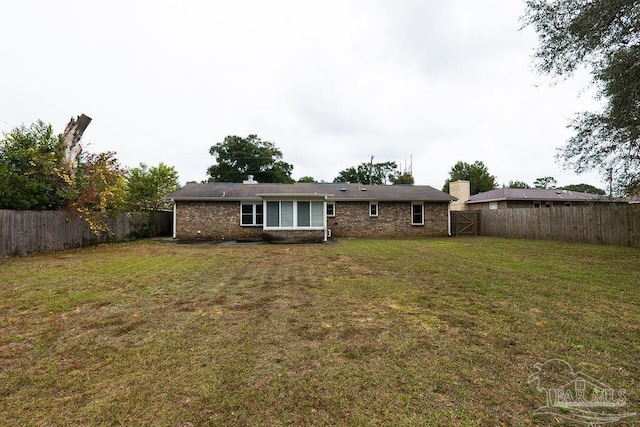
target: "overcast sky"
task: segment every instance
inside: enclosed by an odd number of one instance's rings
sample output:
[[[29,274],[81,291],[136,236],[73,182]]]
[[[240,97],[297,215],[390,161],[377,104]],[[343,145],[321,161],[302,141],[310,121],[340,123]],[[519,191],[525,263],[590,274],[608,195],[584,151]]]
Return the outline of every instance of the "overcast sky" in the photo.
[[[332,181],[342,169],[370,160],[412,164],[416,183],[441,188],[455,162],[482,160],[501,185],[517,179],[532,184],[537,177],[552,176],[562,185],[584,182],[605,188],[597,174],[578,175],[561,169],[554,155],[572,133],[566,127],[575,112],[596,108],[586,72],[568,81],[555,81],[534,72],[532,56],[538,40],[531,29],[519,30],[525,2],[517,0],[440,0],[206,1],[112,0],[107,2],[24,0],[4,3],[0,17],[0,132],[41,119],[61,133],[71,117],[84,113],[94,119],[83,136],[87,151],[114,151],[124,167],[165,163],[178,169],[181,183],[206,180],[206,168],[215,162],[207,150],[226,136],[254,134],[277,145],[294,168],[293,177],[311,176],[318,180]]]

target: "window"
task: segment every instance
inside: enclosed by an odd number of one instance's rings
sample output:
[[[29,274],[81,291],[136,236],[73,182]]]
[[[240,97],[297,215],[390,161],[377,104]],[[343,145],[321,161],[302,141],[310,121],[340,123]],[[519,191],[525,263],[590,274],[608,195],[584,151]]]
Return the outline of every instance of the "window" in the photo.
[[[260,202],[259,204],[241,204],[241,226],[259,226],[263,224],[263,206]]]
[[[293,201],[280,201],[280,227],[293,227],[294,223]]]
[[[267,201],[266,208],[267,208],[266,217],[266,227],[281,228],[297,228],[320,227],[324,227],[324,202],[320,201]]]
[[[534,202],[533,205],[534,208],[548,207],[552,207],[553,206],[553,202]]]
[[[280,227],[280,202],[276,201],[268,201],[266,205],[267,210],[266,215],[266,225],[269,227]]]
[[[492,210],[498,209],[498,202],[490,202],[489,205],[489,209]]]
[[[424,223],[424,206],[422,203],[418,204],[413,202],[412,207],[412,225],[423,225]]]
[[[302,202],[297,202],[297,223],[298,227],[309,227],[311,219],[311,213],[310,208],[311,210],[310,202],[306,201]]]
[[[328,202],[326,206],[326,211],[327,217],[335,217],[335,202]]]
[[[324,227],[324,222],[323,210],[324,202],[320,201],[312,201],[311,204],[311,227]]]
[[[377,217],[378,215],[378,203],[376,202],[370,202],[369,207],[369,216],[372,217]]]

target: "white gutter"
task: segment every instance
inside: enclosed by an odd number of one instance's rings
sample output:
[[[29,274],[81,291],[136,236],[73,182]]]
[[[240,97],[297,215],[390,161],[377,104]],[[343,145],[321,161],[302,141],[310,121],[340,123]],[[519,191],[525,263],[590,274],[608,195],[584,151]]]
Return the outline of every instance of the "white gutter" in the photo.
[[[323,241],[326,242],[328,241],[328,234],[327,213],[327,200],[326,196],[323,202],[323,219],[324,237]]]
[[[448,205],[448,236],[451,236],[451,212],[450,208],[452,201],[450,201]]]
[[[176,236],[176,232],[177,216],[177,204],[172,198],[173,204],[173,236],[172,236],[175,240]]]

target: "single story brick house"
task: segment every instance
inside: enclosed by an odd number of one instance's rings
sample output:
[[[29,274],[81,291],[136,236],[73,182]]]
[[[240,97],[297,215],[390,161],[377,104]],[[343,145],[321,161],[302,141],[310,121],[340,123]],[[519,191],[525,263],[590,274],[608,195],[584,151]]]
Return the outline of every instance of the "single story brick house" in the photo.
[[[619,203],[620,200],[601,195],[557,189],[536,189],[502,188],[476,194],[471,196],[469,190],[469,182],[460,180],[450,183],[450,193],[457,199],[452,205],[452,210],[477,210],[521,208],[566,207],[577,206],[594,203]]]
[[[310,183],[276,184],[258,183],[251,178],[243,183],[216,183],[188,184],[168,196],[174,203],[174,239],[194,239],[198,238],[216,240],[261,239],[272,241],[325,241],[330,237],[412,237],[445,236],[449,234],[449,205],[455,198],[430,186],[408,185],[368,185],[344,183]]]

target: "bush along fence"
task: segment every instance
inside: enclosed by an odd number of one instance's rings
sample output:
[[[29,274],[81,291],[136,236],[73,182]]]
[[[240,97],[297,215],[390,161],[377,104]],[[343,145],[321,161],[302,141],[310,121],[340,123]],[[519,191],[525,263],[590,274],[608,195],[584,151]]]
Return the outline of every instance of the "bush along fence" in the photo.
[[[541,239],[640,247],[640,204],[622,205],[606,204],[595,204],[583,206],[540,208],[482,210],[481,234],[487,236],[496,236]]]
[[[0,257],[72,248],[122,240],[129,238],[159,236],[172,236],[172,213],[162,211],[143,213],[123,213],[108,219],[108,226],[110,231],[96,235],[92,233],[87,223],[67,212],[61,211],[28,211],[0,210]]]

